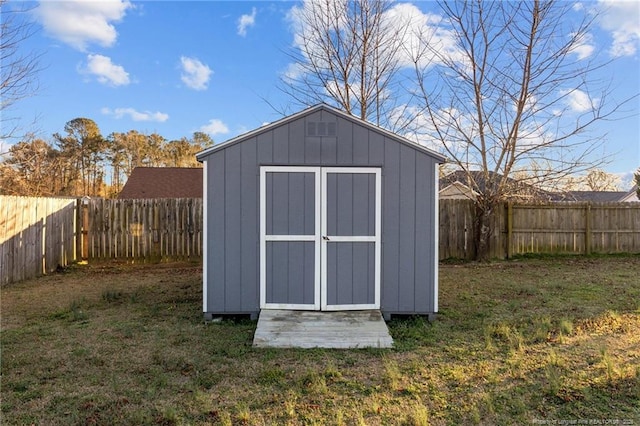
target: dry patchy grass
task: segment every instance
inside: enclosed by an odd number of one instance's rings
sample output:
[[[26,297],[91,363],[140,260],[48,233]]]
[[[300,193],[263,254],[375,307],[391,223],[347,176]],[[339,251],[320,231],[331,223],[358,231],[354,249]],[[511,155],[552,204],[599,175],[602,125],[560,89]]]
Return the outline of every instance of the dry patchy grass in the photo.
[[[250,344],[256,323],[245,321],[204,324],[201,313],[201,270],[196,264],[136,265],[109,264],[72,267],[66,272],[2,288],[2,424],[336,424],[406,424],[558,424],[562,421],[616,421],[620,424],[640,424],[640,260],[639,256],[594,258],[557,258],[483,264],[442,265],[440,271],[441,313],[437,321],[429,325],[420,319],[395,319],[389,324],[397,346],[392,350],[297,350],[253,349]]]

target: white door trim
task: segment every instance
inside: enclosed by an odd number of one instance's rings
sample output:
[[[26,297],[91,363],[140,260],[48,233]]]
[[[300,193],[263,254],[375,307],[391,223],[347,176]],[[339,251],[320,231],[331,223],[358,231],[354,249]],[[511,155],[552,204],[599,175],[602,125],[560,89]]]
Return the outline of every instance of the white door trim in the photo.
[[[321,251],[322,257],[320,261],[323,273],[320,280],[321,289],[320,293],[321,297],[321,304],[320,308],[324,311],[334,311],[368,309],[380,309],[380,261],[381,255],[380,238],[382,226],[381,214],[382,210],[381,194],[382,194],[380,178],[381,175],[380,168],[366,167],[322,167],[322,183],[321,187],[322,193],[322,220],[321,229],[324,234],[321,240]],[[326,235],[327,225],[327,175],[331,173],[343,173],[354,174],[359,173],[375,175],[375,228],[373,236],[363,236],[359,235],[349,236]],[[327,276],[326,272],[327,264],[327,245],[328,241],[340,243],[341,242],[374,242],[374,303],[369,303],[345,305],[329,305],[327,302]]]
[[[322,269],[321,278],[321,310],[326,311],[351,310],[379,309],[380,305],[380,279],[381,237],[381,168],[322,167],[321,170],[321,202],[322,206],[321,211],[321,230],[323,234],[321,241],[321,265]],[[373,236],[340,236],[326,235],[327,229],[327,174],[338,174],[336,173],[355,174],[375,174],[375,227]],[[329,241],[336,243],[345,242],[374,242],[374,304],[347,304],[329,305],[327,301],[327,245]]]
[[[320,252],[320,240],[321,236],[320,227],[320,205],[319,201],[320,187],[320,171],[318,167],[276,166],[260,166],[260,309],[279,309],[320,310],[320,263],[321,259]],[[315,207],[315,212],[314,235],[266,235],[266,177],[267,173],[279,173],[277,172],[286,173],[296,172],[303,173],[314,173]],[[266,298],[266,251],[267,241],[314,241],[314,304],[291,304],[267,303]]]
[[[380,305],[381,259],[381,168],[326,167],[275,166],[260,166],[260,193],[260,309],[337,310],[350,310],[379,309]],[[354,174],[358,173],[375,175],[375,236],[328,236],[323,234],[327,228],[327,214],[326,210],[327,198],[327,177],[328,173],[343,173]],[[266,235],[266,173],[286,173],[296,172],[305,173],[314,173],[315,211],[314,235]],[[266,303],[266,246],[268,241],[314,241],[314,304],[292,304]],[[327,241],[323,239],[323,235],[333,242],[374,242],[374,271],[374,304],[327,305]]]

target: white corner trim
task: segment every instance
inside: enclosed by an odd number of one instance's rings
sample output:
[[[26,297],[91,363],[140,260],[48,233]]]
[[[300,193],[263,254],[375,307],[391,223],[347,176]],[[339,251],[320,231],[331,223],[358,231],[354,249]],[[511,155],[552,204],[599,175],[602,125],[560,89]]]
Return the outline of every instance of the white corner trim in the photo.
[[[207,302],[208,298],[208,239],[209,241],[208,231],[208,161],[204,159],[203,164],[203,241],[202,255],[203,263],[202,269],[203,283],[203,311],[204,313],[208,312],[208,306]]]

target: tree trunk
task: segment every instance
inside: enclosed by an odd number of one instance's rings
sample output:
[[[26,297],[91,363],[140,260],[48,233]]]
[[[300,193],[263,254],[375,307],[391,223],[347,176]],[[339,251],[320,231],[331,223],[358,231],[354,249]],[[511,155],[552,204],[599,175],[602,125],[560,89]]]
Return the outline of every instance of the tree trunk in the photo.
[[[495,211],[496,203],[489,200],[483,200],[479,199],[476,201],[475,218],[475,234],[476,248],[475,259],[478,261],[488,261],[490,252],[490,239],[492,231],[491,227],[492,223],[493,215]]]

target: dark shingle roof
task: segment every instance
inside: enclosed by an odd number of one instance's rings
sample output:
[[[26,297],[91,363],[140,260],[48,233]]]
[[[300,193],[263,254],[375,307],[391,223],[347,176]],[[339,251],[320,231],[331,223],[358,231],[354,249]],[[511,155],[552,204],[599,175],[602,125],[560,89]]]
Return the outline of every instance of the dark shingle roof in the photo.
[[[568,191],[566,195],[566,200],[577,201],[606,202],[616,202],[621,200],[629,193],[626,191]]]
[[[118,196],[119,199],[170,198],[202,198],[203,192],[203,168],[153,167],[136,167],[132,172],[122,190]]]
[[[480,171],[469,171],[468,173],[462,170],[457,170],[439,179],[439,188],[443,189],[457,181],[477,192],[484,192],[488,186],[496,187],[504,176],[494,172],[488,172],[489,182],[485,180],[484,172]],[[508,199],[527,200],[553,201],[559,198],[556,194],[537,188],[529,184],[521,182],[511,178],[506,178],[506,196]]]

